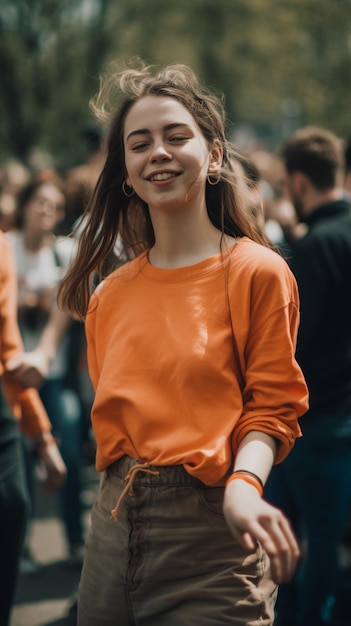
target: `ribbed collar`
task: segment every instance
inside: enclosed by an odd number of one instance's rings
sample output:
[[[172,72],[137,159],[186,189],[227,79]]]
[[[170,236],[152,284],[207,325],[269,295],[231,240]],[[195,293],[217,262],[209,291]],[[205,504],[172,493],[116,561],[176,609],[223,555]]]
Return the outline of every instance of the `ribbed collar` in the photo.
[[[141,273],[146,277],[152,280],[160,281],[175,282],[191,279],[195,277],[215,270],[222,265],[224,260],[231,254],[236,246],[235,243],[226,250],[203,260],[197,263],[187,266],[176,268],[159,268],[151,265],[148,259],[148,251],[144,252],[139,258],[139,265]]]

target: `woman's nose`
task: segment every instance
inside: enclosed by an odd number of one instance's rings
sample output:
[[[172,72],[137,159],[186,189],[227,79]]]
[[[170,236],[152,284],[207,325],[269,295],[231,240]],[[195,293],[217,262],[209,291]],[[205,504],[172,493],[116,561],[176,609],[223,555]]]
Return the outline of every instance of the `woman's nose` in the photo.
[[[154,144],[153,149],[151,155],[151,159],[152,161],[163,160],[168,160],[172,158],[171,154],[164,143],[162,142],[158,142]]]

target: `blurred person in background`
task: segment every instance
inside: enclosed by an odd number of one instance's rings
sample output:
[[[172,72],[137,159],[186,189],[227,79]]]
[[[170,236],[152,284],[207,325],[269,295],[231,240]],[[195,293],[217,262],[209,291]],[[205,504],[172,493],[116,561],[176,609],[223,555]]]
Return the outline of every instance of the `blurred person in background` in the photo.
[[[290,264],[298,284],[301,303],[301,321],[298,336],[296,357],[304,373],[310,394],[310,410],[300,421],[303,435],[283,464],[273,468],[266,489],[267,498],[288,515],[305,547],[300,569],[293,582],[280,587],[277,604],[277,624],[283,626],[349,625],[350,611],[343,606],[343,599],[347,597],[347,605],[351,594],[351,579],[340,566],[338,552],[351,510],[351,293],[350,285],[351,267],[351,226],[350,203],[343,192],[343,154],[341,141],[332,133],[321,128],[308,127],[298,131],[285,141],[280,151],[285,168],[285,183],[299,219],[306,229],[305,234],[292,242]]]
[[[97,126],[90,125],[82,131],[82,139],[84,146],[85,156],[85,160],[80,164],[67,170],[64,174],[65,184],[67,199],[65,216],[59,227],[60,233],[69,234],[72,230],[77,221],[82,215],[93,191],[104,164],[106,157],[106,150],[103,135],[101,129]]]
[[[284,256],[288,256],[290,240],[300,236],[300,231],[305,232],[304,227],[298,223],[293,205],[284,192],[281,182],[281,167],[273,156],[268,153],[260,151],[249,156],[241,153],[236,153],[236,164],[232,163],[239,175],[243,175],[248,189],[248,205],[253,215],[259,222],[259,227],[264,229],[269,240],[278,247]]]
[[[51,424],[36,390],[16,383],[13,376],[7,367],[7,363],[23,353],[23,346],[17,322],[17,286],[15,264],[11,248],[4,234],[0,232],[0,377],[0,500],[1,522],[0,545],[1,565],[0,626],[8,626],[17,582],[20,556],[24,537],[29,505],[29,501],[20,434],[18,423],[26,436],[30,438],[44,469],[45,485],[48,490],[58,489],[64,481],[66,470],[55,440],[51,432]]]
[[[8,160],[0,169],[0,229],[5,232],[14,228],[16,204],[18,194],[23,187],[30,181],[31,175],[29,169],[19,161],[15,160]]]
[[[43,180],[38,177],[23,189],[19,195],[16,214],[16,229],[6,234],[15,255],[18,285],[18,320],[26,352],[37,348],[52,311],[57,306],[56,301],[57,288],[70,262],[74,249],[74,239],[54,236],[57,226],[64,216],[66,198],[64,188],[58,179],[45,175]],[[81,479],[80,472],[82,452],[82,416],[79,400],[73,391],[67,389],[66,380],[69,334],[67,330],[55,356],[51,360],[48,375],[40,389],[40,396],[49,415],[55,432],[60,441],[62,453],[67,469],[67,479],[62,491],[62,518],[67,539],[70,561],[74,564],[80,565],[82,561],[84,540],[82,522]],[[23,571],[35,571],[35,564],[27,552],[23,561]],[[27,445],[29,464],[30,468],[30,446]],[[29,470],[28,475],[30,480],[31,474]]]
[[[290,254],[290,245],[307,231],[305,225],[299,222],[294,206],[289,196],[286,191],[284,180],[284,170],[280,159],[274,154],[273,154],[261,150],[253,152],[250,158],[257,168],[260,175],[260,186],[262,194],[267,236],[278,246],[286,259]]]
[[[255,164],[248,156],[241,152],[236,152],[235,157],[232,161],[233,170],[237,173],[237,180],[242,182],[246,189],[245,194],[247,197],[247,205],[252,214],[258,221],[258,226],[260,230],[265,229],[264,198],[262,187],[262,179],[259,171]]]

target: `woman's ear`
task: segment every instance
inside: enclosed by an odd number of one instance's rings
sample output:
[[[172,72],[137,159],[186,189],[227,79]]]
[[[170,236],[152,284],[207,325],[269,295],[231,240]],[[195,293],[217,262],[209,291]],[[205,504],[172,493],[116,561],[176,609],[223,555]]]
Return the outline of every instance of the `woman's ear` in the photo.
[[[222,165],[223,157],[223,148],[221,142],[217,138],[211,147],[209,157],[209,161],[208,174],[217,174],[220,170]]]

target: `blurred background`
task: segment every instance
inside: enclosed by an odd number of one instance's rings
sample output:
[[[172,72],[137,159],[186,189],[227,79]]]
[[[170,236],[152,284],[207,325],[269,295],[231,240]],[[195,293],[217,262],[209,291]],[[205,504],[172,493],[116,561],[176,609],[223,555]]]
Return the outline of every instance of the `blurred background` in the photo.
[[[284,136],[298,127],[310,123],[325,126],[343,138],[351,134],[351,0],[186,0],[91,0],[0,0],[0,162],[13,157],[29,164],[36,170],[49,163],[58,170],[74,166],[84,158],[82,132],[93,121],[88,102],[98,89],[100,75],[114,59],[126,64],[131,57],[140,56],[148,62],[160,65],[177,62],[190,64],[205,83],[223,93],[232,137],[244,149],[263,147],[271,151]]]

